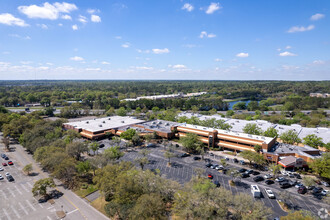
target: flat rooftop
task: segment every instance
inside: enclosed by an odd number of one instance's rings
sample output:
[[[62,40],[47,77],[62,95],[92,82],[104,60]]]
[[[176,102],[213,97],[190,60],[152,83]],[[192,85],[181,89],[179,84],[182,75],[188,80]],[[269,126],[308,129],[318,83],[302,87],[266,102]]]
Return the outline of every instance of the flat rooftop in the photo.
[[[185,124],[181,124],[180,126],[189,128],[196,129],[204,131],[212,132],[215,130],[219,131],[218,132],[218,134],[230,135],[232,136],[245,138],[255,140],[262,141],[268,144],[274,139],[272,138],[263,136],[246,134],[246,133],[237,132],[224,130],[205,127],[197,125]]]
[[[64,123],[64,125],[66,124],[74,127],[78,129],[81,129],[86,130],[92,132],[97,132],[121,127],[144,122],[144,120],[137,119],[133,117],[127,116],[124,117],[120,116],[112,116],[110,117],[101,118],[97,118],[90,120],[85,120],[66,123]]]
[[[145,123],[141,123],[138,125],[145,127],[143,128],[148,129],[156,131],[168,133],[172,132],[170,127],[177,126],[181,125],[181,123],[168,121],[160,120],[152,120],[154,121],[143,122]]]
[[[305,152],[313,151],[318,152],[319,152],[319,150],[306,145],[303,147],[295,145],[286,144],[282,143],[277,143],[271,148],[269,152],[279,155],[278,154],[294,153],[312,158],[315,158],[319,156],[320,155],[312,155]]]

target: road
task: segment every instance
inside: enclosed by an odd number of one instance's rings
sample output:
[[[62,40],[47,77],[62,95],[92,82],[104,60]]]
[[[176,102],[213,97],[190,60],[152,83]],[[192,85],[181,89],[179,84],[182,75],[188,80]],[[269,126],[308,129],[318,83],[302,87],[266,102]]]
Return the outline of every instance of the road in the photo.
[[[32,195],[31,190],[35,182],[40,179],[49,177],[48,173],[42,171],[36,162],[33,160],[32,155],[28,154],[22,146],[18,145],[11,145],[13,152],[4,152],[4,148],[2,143],[0,143],[0,153],[5,153],[14,162],[14,166],[8,166],[4,167],[5,170],[0,172],[4,176],[4,172],[10,172],[16,181],[8,183],[7,179],[0,180],[0,200],[1,204],[0,209],[0,220],[11,220],[22,219],[26,220],[45,219],[49,220],[54,219],[58,219],[57,211],[64,211],[67,215],[62,219],[83,220],[96,220],[109,219],[85,201],[69,190],[64,188],[58,180],[55,181],[57,185],[56,189],[64,194],[62,196],[54,200],[53,205],[49,202],[43,203],[38,203]],[[22,169],[25,165],[33,163],[34,175],[28,176],[22,173]],[[5,161],[1,157],[1,162]]]

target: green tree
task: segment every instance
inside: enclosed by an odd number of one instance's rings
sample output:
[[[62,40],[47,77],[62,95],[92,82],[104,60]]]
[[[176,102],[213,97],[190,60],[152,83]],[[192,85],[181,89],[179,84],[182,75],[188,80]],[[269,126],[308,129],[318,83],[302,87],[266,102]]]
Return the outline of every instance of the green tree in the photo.
[[[281,217],[281,220],[310,220],[319,219],[310,212],[306,210],[300,210],[298,211],[290,212],[288,215]]]
[[[301,139],[298,137],[298,133],[296,131],[292,130],[289,130],[285,132],[280,135],[280,139],[284,142],[282,143],[290,144],[301,143]]]
[[[52,178],[43,178],[45,179],[41,179],[35,182],[33,188],[32,187],[32,192],[34,196],[40,195],[43,196],[47,195],[47,188],[51,187],[55,187],[56,186]]]
[[[89,147],[89,149],[93,151],[93,155],[95,155],[95,151],[96,153],[99,149],[99,144],[96,142],[92,142]]]
[[[144,194],[138,198],[135,205],[130,213],[130,218],[133,219],[141,220],[148,219],[169,219],[166,215],[166,209],[167,209],[166,205],[163,200],[163,199],[159,194],[155,193],[150,193],[152,194]]]
[[[117,109],[116,114],[119,116],[126,116],[127,114],[127,112],[124,107],[119,107],[121,108]]]
[[[274,165],[271,165],[270,170],[271,168],[274,177],[276,178],[278,174],[281,169],[281,165],[276,164],[272,164]]]
[[[303,182],[305,186],[310,187],[308,186],[313,186],[315,184],[315,180],[313,178],[306,176],[303,177]]]
[[[261,128],[256,125],[257,124],[251,123],[249,123],[245,125],[243,129],[243,132],[248,134],[257,135],[261,135],[262,133],[262,132]]]
[[[140,144],[141,140],[141,139],[138,133],[134,134],[131,140],[133,145],[137,146],[138,145]]]
[[[66,151],[69,156],[73,157],[77,160],[79,161],[81,157],[81,154],[88,151],[88,147],[86,143],[80,142],[72,142],[66,146]]]
[[[103,156],[108,162],[112,162],[119,159],[123,156],[124,156],[124,153],[120,151],[120,150],[119,146],[114,146],[116,147],[112,147],[104,150],[103,155]]]
[[[238,102],[234,104],[232,108],[234,110],[245,110],[246,108],[246,103],[244,102]]]
[[[321,157],[319,158],[314,159],[311,163],[309,163],[310,168],[319,175],[324,178],[330,179],[330,165],[329,167],[330,161],[330,153],[323,153]]]
[[[174,152],[173,154],[173,150],[169,147],[164,153],[164,157],[168,159],[168,165],[171,165],[171,158],[175,157],[176,156]]]
[[[320,146],[321,148],[324,144],[322,140],[324,140],[320,137],[318,137],[314,134],[309,134],[311,135],[307,135],[304,139],[303,137],[304,142],[302,142],[306,145],[310,146],[314,148],[318,148]]]
[[[278,133],[276,129],[273,127],[269,127],[264,133],[263,135],[267,137],[277,138],[278,137]]]
[[[133,136],[136,134],[136,130],[132,128],[128,129],[124,132],[122,133],[121,133],[120,137],[127,140],[132,140]]]
[[[258,102],[256,101],[252,101],[247,104],[247,108],[249,111],[253,111],[258,110],[259,106],[258,107]]]
[[[9,138],[5,137],[1,139],[3,140],[2,141],[6,150],[9,151],[10,149],[10,142]]]
[[[235,113],[233,110],[229,110],[226,112],[226,116],[229,117],[233,116]]]
[[[181,137],[180,140],[181,143],[185,149],[189,152],[193,152],[197,151],[198,147],[199,149],[201,145],[202,146],[203,143],[199,140],[199,138],[197,134],[187,133],[186,136]]]
[[[85,161],[79,161],[77,165],[76,164],[76,168],[79,174],[83,176],[84,176],[91,170],[92,166],[89,160]]]
[[[149,163],[149,159],[146,157],[141,157],[134,160],[140,165],[140,166],[143,171],[145,165]]]
[[[28,174],[29,176],[30,174],[30,173],[33,169],[32,164],[26,164],[28,165],[24,166],[23,171],[24,172]]]
[[[286,206],[288,206],[292,196],[291,195],[288,191],[284,190],[284,191],[279,192],[279,194],[278,194],[280,199],[283,201]]]
[[[53,173],[52,171],[52,176],[63,181],[65,185],[69,187],[70,188],[72,188],[76,186],[75,184],[76,184],[75,178],[77,171],[76,165],[77,165],[75,160],[72,158],[66,158],[61,161],[61,163],[57,164],[54,168]]]
[[[259,153],[262,149],[263,148],[259,145],[255,145],[254,148],[255,151]]]

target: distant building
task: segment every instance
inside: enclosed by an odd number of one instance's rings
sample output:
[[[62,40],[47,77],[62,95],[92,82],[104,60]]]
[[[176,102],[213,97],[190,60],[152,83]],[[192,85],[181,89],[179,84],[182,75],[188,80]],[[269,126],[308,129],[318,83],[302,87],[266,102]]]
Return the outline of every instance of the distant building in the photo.
[[[153,100],[162,99],[173,98],[190,97],[194,97],[199,96],[205,94],[207,94],[207,92],[199,92],[197,93],[190,93],[186,94],[180,93],[165,95],[161,95],[147,96],[143,96],[135,98],[130,98],[124,99],[121,101],[135,101],[143,99]]]
[[[310,97],[313,97],[326,98],[330,97],[330,94],[328,93],[310,93]]]

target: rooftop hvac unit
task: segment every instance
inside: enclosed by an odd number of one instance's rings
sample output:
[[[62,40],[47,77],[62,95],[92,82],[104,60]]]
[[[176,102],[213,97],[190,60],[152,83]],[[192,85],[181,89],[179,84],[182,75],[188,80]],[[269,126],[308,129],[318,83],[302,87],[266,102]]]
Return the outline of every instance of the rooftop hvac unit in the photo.
[[[101,123],[105,123],[105,121],[104,121]]]
[[[167,126],[169,126],[169,123],[164,124]]]
[[[161,120],[160,122],[159,120],[159,124],[162,124]]]
[[[108,120],[111,120],[111,118],[108,118]]]
[[[86,124],[89,124],[89,121],[86,121]]]
[[[155,120],[154,122],[153,120],[152,124],[156,124]]]
[[[126,123],[123,121],[121,121],[121,123]]]
[[[102,127],[102,124],[99,124],[99,127]]]

